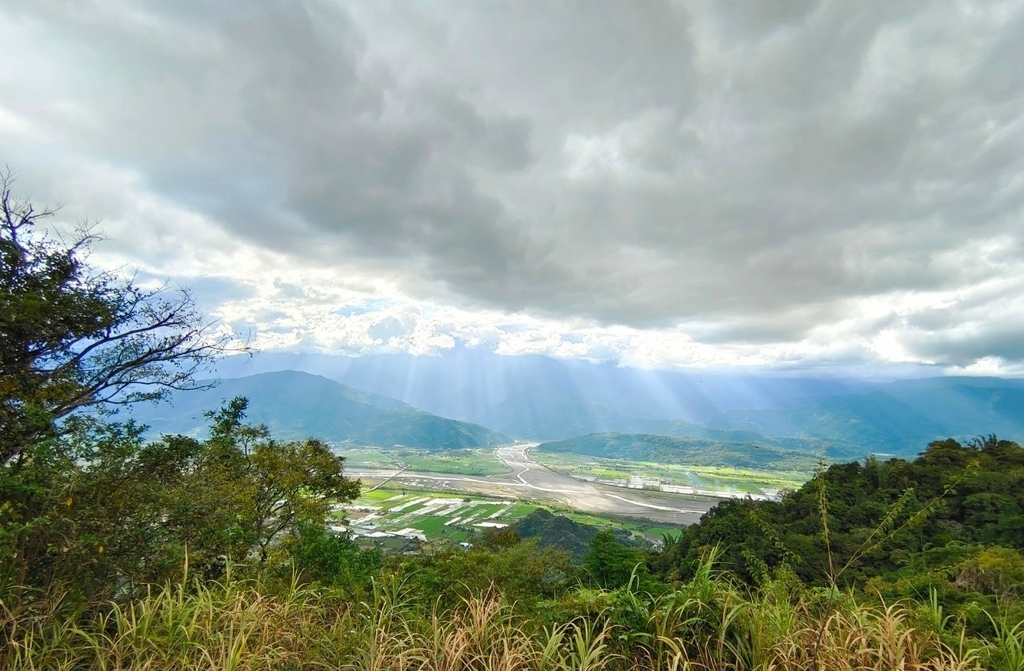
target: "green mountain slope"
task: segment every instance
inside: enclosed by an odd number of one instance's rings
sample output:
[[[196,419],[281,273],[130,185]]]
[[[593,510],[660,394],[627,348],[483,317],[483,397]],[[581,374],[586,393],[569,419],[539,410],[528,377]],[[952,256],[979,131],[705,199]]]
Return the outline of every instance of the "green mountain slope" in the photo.
[[[730,500],[720,503],[692,526],[657,559],[661,570],[684,576],[695,567],[706,547],[717,546],[723,551],[718,564],[755,583],[765,575],[764,571],[785,563],[809,584],[828,585],[830,573],[844,587],[882,577],[890,583],[875,582],[870,589],[893,589],[885,598],[906,596],[898,591],[927,589],[951,581],[943,589],[985,592],[966,569],[972,546],[1000,546],[1024,551],[1024,447],[990,436],[965,446],[952,439],[931,443],[915,460],[894,459],[836,464],[779,501]],[[1007,564],[991,563],[979,572],[990,577],[1006,570]],[[1006,585],[1020,585],[1020,578],[1012,578]],[[1015,567],[1024,568],[1018,554]],[[994,587],[990,593],[1007,594]]]
[[[477,425],[443,418],[420,411],[399,401],[375,394],[360,391],[320,376],[293,371],[284,371],[222,381],[212,389],[175,393],[167,404],[135,406],[132,412],[134,419],[151,427],[151,433],[202,434],[208,423],[202,414],[218,407],[227,399],[242,395],[249,399],[248,421],[266,424],[276,436],[286,439],[314,437],[333,442],[349,441],[360,445],[400,445],[432,449],[455,449],[492,446],[512,442],[507,436]]]
[[[544,508],[539,508],[515,524],[514,528],[517,534],[524,539],[537,539],[540,546],[568,551],[575,562],[580,563],[587,552],[591,541],[601,529],[595,526],[580,523],[564,516],[553,514]],[[644,539],[632,536],[626,529],[608,528],[618,541],[628,547],[641,547],[645,545]]]

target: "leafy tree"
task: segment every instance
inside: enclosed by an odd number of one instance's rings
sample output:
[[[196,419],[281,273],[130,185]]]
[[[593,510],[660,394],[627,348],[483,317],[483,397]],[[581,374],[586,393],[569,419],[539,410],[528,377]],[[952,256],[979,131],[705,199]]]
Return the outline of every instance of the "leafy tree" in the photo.
[[[438,604],[446,608],[456,606],[465,598],[494,591],[527,610],[534,608],[542,599],[562,596],[572,581],[574,570],[568,553],[550,548],[539,547],[536,540],[514,541],[512,534],[502,534],[476,544],[467,550],[457,546],[445,548],[435,553],[402,558],[389,568],[403,580],[407,581],[413,594],[425,604]]]
[[[627,584],[635,571],[642,577],[647,574],[643,554],[637,549],[627,547],[619,542],[610,530],[605,529],[596,533],[590,541],[589,550],[583,560],[584,567],[599,586],[608,589],[616,588]]]
[[[308,525],[299,525],[297,538],[288,547],[297,568],[304,578],[345,589],[356,594],[368,591],[372,578],[378,574],[383,564],[383,553],[378,549],[362,550],[351,538]]]
[[[75,516],[83,500],[73,494],[83,489],[103,498],[126,496],[139,465],[134,462],[141,448],[138,428],[126,427],[104,436],[83,429],[87,420],[68,421],[77,411],[96,406],[159,398],[168,390],[195,387],[194,376],[232,343],[210,323],[203,320],[188,291],[142,289],[130,279],[88,266],[88,249],[97,238],[87,226],[70,239],[46,234],[40,224],[55,213],[14,197],[12,173],[0,171],[0,555],[13,580],[21,585],[30,570],[37,576],[55,575],[77,545],[69,539],[102,533]],[[95,556],[107,553],[108,546],[97,543]],[[86,434],[99,442],[81,441]],[[140,502],[144,492],[133,493]]]
[[[54,422],[82,408],[107,403],[124,403],[161,397],[168,390],[195,387],[195,375],[230,346],[230,340],[201,317],[188,291],[146,290],[116,274],[91,268],[86,264],[88,249],[97,237],[85,227],[70,241],[41,232],[40,223],[54,214],[53,210],[37,210],[30,202],[17,199],[11,190],[13,178],[9,171],[0,173],[0,468],[19,468],[29,456],[25,451],[53,432]]]
[[[247,426],[242,422],[248,402],[245,398],[234,398],[220,411],[209,415],[213,420],[210,443],[213,448],[227,448],[224,460],[237,460],[238,491],[243,507],[241,518],[262,563],[267,560],[269,550],[284,532],[293,532],[299,523],[322,528],[332,503],[351,500],[359,496],[360,482],[343,477],[342,459],[332,453],[322,441],[311,439],[303,441],[279,442],[272,439],[266,426]]]
[[[174,578],[186,564],[198,576],[219,575],[229,560],[264,564],[286,536],[296,536],[299,524],[321,529],[332,504],[358,496],[359,484],[343,476],[342,463],[321,441],[274,441],[265,427],[244,425],[245,399],[234,399],[212,415],[211,435],[205,442],[177,435],[146,443],[141,426],[103,422],[99,413],[80,413],[84,409],[158,399],[171,389],[196,388],[195,376],[232,342],[200,316],[188,291],[147,290],[116,274],[91,268],[85,261],[95,235],[86,227],[69,241],[42,231],[41,222],[54,214],[13,197],[11,173],[0,173],[0,558],[0,585],[39,586],[60,583],[87,596],[130,593],[138,585]]]
[[[359,482],[344,477],[341,461],[320,441],[276,442],[265,428],[243,425],[246,399],[234,399],[216,413],[210,437],[202,442],[186,436],[164,436],[158,441],[145,443],[139,425],[102,422],[94,418],[78,418],[68,433],[48,441],[36,455],[48,454],[47,477],[32,483],[34,503],[40,514],[18,529],[0,529],[0,547],[5,547],[17,572],[7,581],[26,586],[58,585],[85,598],[133,595],[148,584],[182,580],[186,568],[192,576],[204,580],[222,578],[229,562],[265,567],[272,556],[285,560],[286,541],[296,543],[301,529],[322,530],[331,504],[353,499],[359,492]]]

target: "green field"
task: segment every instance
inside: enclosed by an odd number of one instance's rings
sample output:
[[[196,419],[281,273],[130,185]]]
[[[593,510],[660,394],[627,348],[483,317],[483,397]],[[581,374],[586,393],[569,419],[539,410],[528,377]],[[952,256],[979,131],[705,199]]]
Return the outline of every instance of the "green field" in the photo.
[[[424,532],[430,537],[432,537],[444,535],[445,529],[445,525],[450,518],[430,515],[424,515],[409,525]]]
[[[466,541],[471,542],[485,530],[475,525],[480,522],[492,522],[511,525],[525,517],[541,506],[524,501],[513,501],[486,496],[421,490],[379,489],[364,494],[352,504],[355,508],[371,506],[380,510],[368,516],[365,512],[339,513],[339,517],[350,517],[353,531],[364,536],[373,532],[394,532],[411,528],[424,533],[428,546],[439,546]],[[610,518],[555,506],[544,506],[556,514],[563,515],[580,523],[605,528],[621,528],[644,536],[652,541],[658,541],[666,534],[673,535],[681,532],[681,528],[629,518]],[[372,539],[375,545],[391,551],[407,551],[419,541],[390,537]],[[429,501],[446,502],[439,515],[437,505]]]
[[[492,449],[464,449],[441,452],[412,448],[371,448],[361,447],[357,448],[339,450],[339,455],[345,458],[347,468],[369,468],[398,469],[407,468],[411,471],[476,476],[500,475],[508,473],[508,469],[494,457]]]
[[[632,461],[621,459],[613,459],[566,453],[552,453],[533,450],[530,455],[539,462],[557,471],[576,477],[610,483],[625,480],[632,476],[660,479],[664,484],[685,487],[694,487],[703,490],[760,494],[766,491],[796,489],[810,478],[811,473],[800,473],[764,471],[707,466],[694,466]]]
[[[499,498],[460,493],[401,489],[379,489],[365,493],[352,504],[353,512],[339,512],[337,516],[350,518],[353,534],[365,537],[374,532],[392,533],[409,528],[423,532],[429,545],[441,545],[468,540],[485,530],[478,523],[512,524],[537,508],[533,505]],[[377,544],[384,547],[394,546],[398,541],[384,538],[373,540]],[[370,514],[358,509],[369,506],[379,510]]]
[[[378,489],[371,491],[365,489],[357,501],[362,505],[376,505],[401,494],[389,489]]]

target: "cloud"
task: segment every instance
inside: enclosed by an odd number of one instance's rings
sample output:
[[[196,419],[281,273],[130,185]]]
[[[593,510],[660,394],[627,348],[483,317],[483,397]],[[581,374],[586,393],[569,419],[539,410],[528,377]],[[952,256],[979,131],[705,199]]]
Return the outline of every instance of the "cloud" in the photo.
[[[979,360],[1024,361],[1012,335],[1024,321],[1020,290],[1024,202],[1024,72],[1024,10],[1012,3],[822,3],[806,0],[765,3],[529,3],[255,2],[242,9],[229,3],[77,2],[0,3],[0,144],[36,197],[69,202],[66,216],[103,218],[109,260],[185,280],[210,277],[219,315],[264,330],[278,347],[409,348],[425,352],[461,339],[507,350],[682,363],[775,363],[899,359],[968,367]],[[241,299],[226,289],[225,282],[244,288]]]

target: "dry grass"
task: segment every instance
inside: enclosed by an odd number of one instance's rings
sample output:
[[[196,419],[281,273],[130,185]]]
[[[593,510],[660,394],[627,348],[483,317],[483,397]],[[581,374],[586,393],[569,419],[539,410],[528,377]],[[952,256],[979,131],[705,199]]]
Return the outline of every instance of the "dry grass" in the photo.
[[[610,609],[594,616],[541,627],[525,619],[494,592],[467,599],[451,611],[419,605],[394,581],[377,585],[371,600],[356,604],[345,603],[335,595],[300,586],[271,593],[256,583],[165,589],[126,606],[111,605],[103,614],[70,618],[52,609],[13,619],[9,612],[2,624],[8,638],[0,654],[0,668],[21,671],[182,669],[255,670],[351,669],[357,671],[467,671],[471,669],[540,671],[630,669],[803,671],[808,669],[847,670],[958,670],[1013,666],[1013,646],[1020,647],[1021,627],[1003,630],[1005,641],[982,642],[965,640],[954,650],[926,626],[919,626],[912,607],[859,605],[846,598],[829,612],[768,594],[750,600],[727,585],[711,581],[652,600],[623,601],[623,593],[602,593],[610,603],[626,603],[632,615],[647,618],[637,631],[626,631]]]

